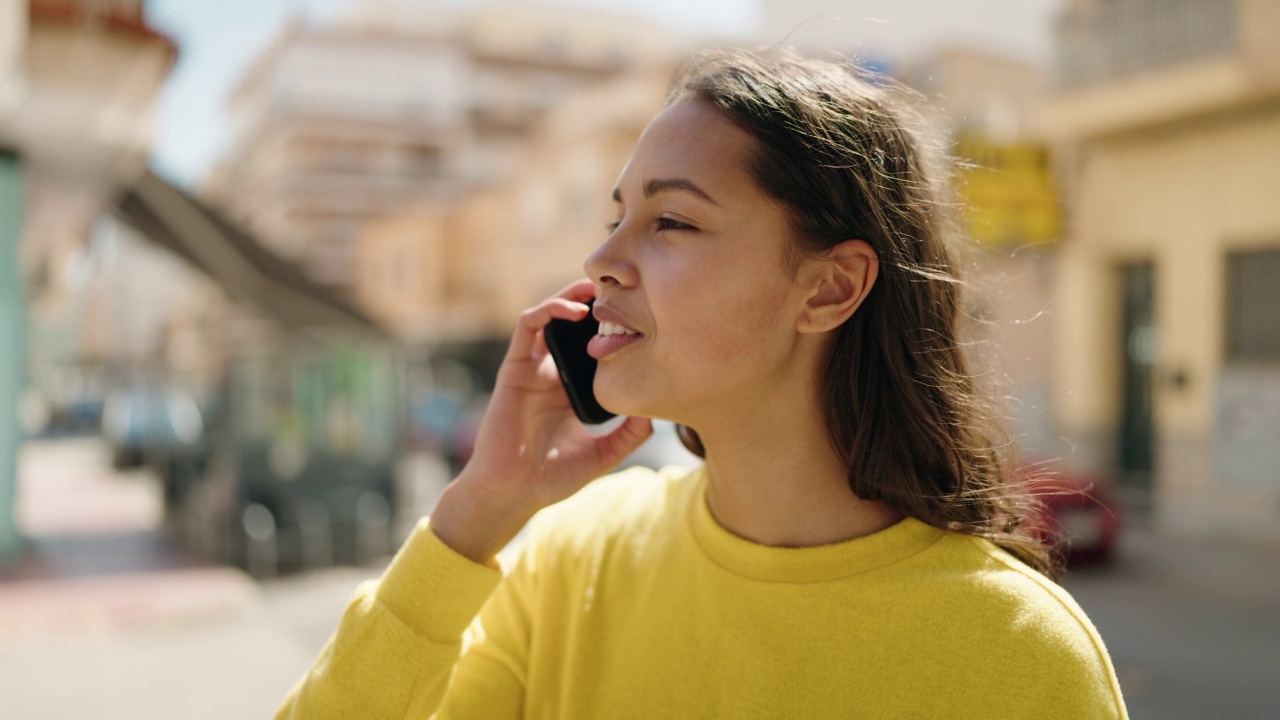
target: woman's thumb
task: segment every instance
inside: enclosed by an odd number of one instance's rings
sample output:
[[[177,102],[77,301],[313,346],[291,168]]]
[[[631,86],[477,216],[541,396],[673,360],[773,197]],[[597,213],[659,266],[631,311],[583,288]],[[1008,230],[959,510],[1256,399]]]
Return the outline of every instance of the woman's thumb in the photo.
[[[611,468],[629,455],[653,434],[652,421],[648,418],[631,416],[611,432],[596,439],[596,444],[600,459],[606,468]]]

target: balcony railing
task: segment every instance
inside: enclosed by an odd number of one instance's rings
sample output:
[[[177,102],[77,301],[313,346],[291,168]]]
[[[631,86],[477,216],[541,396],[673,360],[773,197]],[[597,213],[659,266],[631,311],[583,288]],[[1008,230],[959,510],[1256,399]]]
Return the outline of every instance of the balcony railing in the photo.
[[[1178,64],[1200,58],[1233,52],[1238,42],[1238,0],[1113,0],[1100,3],[1087,10],[1071,12],[1060,18],[1056,31],[1058,82],[1061,87],[1072,87],[1107,81]]]
[[[57,14],[73,14],[79,17],[108,18],[116,18],[137,23],[144,23],[143,0],[29,0],[29,6],[33,14],[42,15],[50,13]]]

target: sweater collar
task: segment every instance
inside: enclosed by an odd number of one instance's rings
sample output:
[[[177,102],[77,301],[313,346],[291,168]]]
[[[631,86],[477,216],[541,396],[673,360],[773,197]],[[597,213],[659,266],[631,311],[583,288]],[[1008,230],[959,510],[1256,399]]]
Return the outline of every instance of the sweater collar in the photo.
[[[828,545],[794,548],[761,545],[731,533],[717,522],[707,504],[707,481],[705,467],[693,471],[689,488],[689,521],[696,543],[709,559],[729,572],[751,579],[769,582],[800,583],[829,581],[864,573],[894,564],[924,550],[942,537],[946,532],[909,516],[885,529],[867,536]]]

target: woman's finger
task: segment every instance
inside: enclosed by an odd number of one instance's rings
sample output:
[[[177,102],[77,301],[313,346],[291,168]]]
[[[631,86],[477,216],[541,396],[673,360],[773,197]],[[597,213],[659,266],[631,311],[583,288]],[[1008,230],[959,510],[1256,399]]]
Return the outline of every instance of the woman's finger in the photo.
[[[584,303],[594,299],[596,295],[594,282],[589,279],[584,278],[570,283],[553,296]]]
[[[536,334],[532,348],[530,352],[530,359],[536,364],[541,362],[549,353],[549,349],[546,344],[545,331]]]
[[[611,469],[629,455],[649,438],[654,433],[651,420],[645,417],[629,416],[621,425],[609,433],[595,440],[597,452],[604,470]]]
[[[576,321],[583,320],[589,311],[583,302],[556,297],[549,299],[538,305],[523,312],[519,318],[505,360],[525,360],[530,358],[539,332],[553,319]]]

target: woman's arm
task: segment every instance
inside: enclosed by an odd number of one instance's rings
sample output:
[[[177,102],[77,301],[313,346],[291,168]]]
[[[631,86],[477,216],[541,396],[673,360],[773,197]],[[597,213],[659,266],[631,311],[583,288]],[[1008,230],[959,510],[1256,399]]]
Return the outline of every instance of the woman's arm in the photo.
[[[530,602],[517,576],[503,580],[495,556],[538,510],[565,499],[614,466],[653,432],[647,419],[631,418],[603,437],[589,434],[575,418],[541,333],[551,319],[582,320],[595,290],[589,281],[581,281],[522,314],[499,372],[490,404],[481,425],[471,461],[445,491],[429,522],[419,525],[378,583],[363,586],[348,608],[336,633],[278,712],[277,718],[426,718],[439,709],[448,689],[447,705],[481,718],[517,717],[524,677],[520,659],[527,649],[527,629],[491,626],[505,617],[521,617],[521,603]],[[463,634],[499,583],[505,586],[465,642]],[[454,669],[465,652],[465,667]]]
[[[288,718],[378,718],[429,717],[440,703],[454,666],[463,650],[464,632],[502,579],[500,570],[471,562],[442,543],[426,522],[419,525],[380,579],[361,586],[347,608],[337,630],[311,668],[290,693],[276,715],[277,720]],[[519,688],[507,688],[507,695],[519,693]]]

